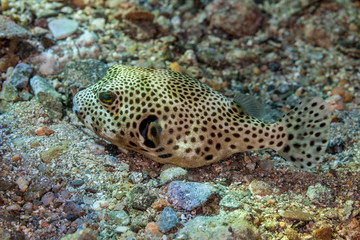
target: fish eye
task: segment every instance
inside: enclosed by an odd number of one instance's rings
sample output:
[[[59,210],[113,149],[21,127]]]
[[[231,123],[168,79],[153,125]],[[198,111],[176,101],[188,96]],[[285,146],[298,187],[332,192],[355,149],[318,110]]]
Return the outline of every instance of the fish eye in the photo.
[[[109,92],[100,92],[99,94],[99,98],[102,103],[107,104],[112,104],[115,100],[115,96],[112,92],[108,91]]]

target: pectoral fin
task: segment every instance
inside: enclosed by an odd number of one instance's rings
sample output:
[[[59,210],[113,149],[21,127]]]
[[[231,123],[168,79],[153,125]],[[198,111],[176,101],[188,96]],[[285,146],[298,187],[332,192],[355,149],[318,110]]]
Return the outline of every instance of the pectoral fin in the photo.
[[[265,109],[263,105],[257,101],[255,97],[250,95],[246,95],[241,93],[237,93],[239,94],[236,94],[233,101],[239,105],[247,115],[249,115],[253,117],[260,118],[265,114]]]

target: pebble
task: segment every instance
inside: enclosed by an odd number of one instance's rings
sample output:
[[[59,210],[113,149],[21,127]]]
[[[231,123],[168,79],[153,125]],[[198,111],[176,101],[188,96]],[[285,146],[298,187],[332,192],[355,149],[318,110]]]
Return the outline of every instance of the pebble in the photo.
[[[27,190],[29,186],[30,180],[28,180],[22,177],[19,177],[16,181],[17,184],[21,193],[22,192],[28,191]]]
[[[36,97],[39,97],[39,94],[42,93],[46,93],[55,98],[60,99],[61,99],[61,95],[56,91],[54,87],[48,80],[37,75],[36,75],[30,79],[30,85]]]
[[[336,87],[331,91],[331,95],[339,95],[343,98],[345,103],[352,102],[353,98],[350,94],[345,88],[341,87]]]
[[[216,0],[218,1],[213,1],[206,6],[205,10],[210,21],[210,26],[216,28],[220,29],[230,35],[236,38],[239,38],[247,35],[251,35],[256,33],[260,27],[263,20],[263,18],[259,9],[253,1],[243,0],[232,1],[222,0]]]
[[[153,217],[151,217],[146,214],[141,214],[132,218],[131,221],[130,229],[135,232],[137,232],[142,229],[145,228],[147,224],[151,221],[152,221]]]
[[[80,205],[77,204],[73,202],[69,201],[68,201],[64,204],[63,209],[63,211],[67,214],[71,214],[80,216],[82,214],[83,210]]]
[[[214,49],[215,48],[205,47],[201,47],[203,48],[199,48],[197,52],[197,56],[200,62],[202,62],[208,64],[212,66],[218,66],[223,64],[225,60],[225,56],[220,52]]]
[[[60,40],[58,39],[63,39],[72,34],[77,30],[79,25],[77,21],[68,19],[66,18],[62,18],[60,19],[56,19],[49,22],[48,26],[55,39]]]
[[[130,223],[130,218],[127,213],[123,210],[119,210],[121,211],[112,211],[108,213],[108,217],[116,223],[116,224],[121,225],[129,225]]]
[[[28,31],[24,28],[18,25],[9,19],[9,18],[2,15],[0,15],[0,39],[7,38],[5,39],[22,38],[27,38],[31,35],[29,31]]]
[[[281,67],[280,63],[276,62],[270,62],[268,65],[269,69],[274,72],[275,72],[279,71]]]
[[[323,226],[319,228],[314,230],[312,234],[312,235],[315,239],[322,240],[331,240],[332,238],[332,234],[333,232],[331,227],[329,226]]]
[[[33,69],[30,65],[23,63],[18,63],[15,67],[14,69],[4,83],[5,84],[10,84],[15,87],[19,90],[25,89],[28,85],[30,76],[33,71]]]
[[[119,233],[123,233],[129,230],[129,227],[125,226],[119,226],[115,228],[115,232]]]
[[[146,225],[145,230],[145,234],[148,235],[162,236],[161,232],[159,231],[159,227],[157,223],[153,222],[150,222]]]
[[[328,205],[334,200],[334,198],[332,190],[325,186],[319,183],[318,183],[315,185],[309,186],[307,190],[306,195],[310,200],[312,202],[317,204]]]
[[[42,196],[41,201],[45,207],[46,207],[50,206],[55,198],[55,196],[53,192],[48,192]]]
[[[16,204],[13,204],[8,206],[7,205],[6,210],[11,211],[20,211],[21,209],[20,205]]]
[[[130,179],[132,183],[137,184],[142,182],[147,179],[149,179],[149,177],[146,173],[138,172],[130,172],[129,179]]]
[[[19,154],[16,153],[12,158],[13,161],[18,161],[22,158],[19,156]]]
[[[81,47],[89,47],[93,45],[96,42],[97,38],[96,34],[92,32],[86,30],[82,35],[81,34],[77,40],[76,38],[76,44]]]
[[[196,182],[192,182],[172,181],[168,186],[167,196],[172,205],[190,211],[195,208],[200,206],[206,202],[216,191],[215,187],[201,183]]]
[[[91,27],[95,30],[104,30],[105,26],[105,19],[103,18],[95,18],[91,20],[90,23]]]
[[[92,230],[89,228],[85,228],[77,231],[75,233],[69,234],[61,238],[60,240],[95,240],[98,238],[97,234]]]
[[[50,129],[45,126],[44,126],[37,128],[35,131],[36,135],[41,136],[47,136],[51,135],[54,131]]]
[[[160,219],[158,223],[159,228],[162,233],[165,233],[169,231],[175,227],[179,222],[179,219],[176,213],[173,209],[169,207],[165,207],[163,211],[160,216]]]
[[[27,202],[22,206],[24,207],[22,207],[26,214],[27,213],[31,213],[33,210],[33,203],[29,202]]]
[[[49,179],[38,176],[38,177],[33,179],[30,184],[28,189],[25,191],[24,196],[24,200],[26,201],[30,201],[39,200],[42,195],[51,190],[51,185],[49,181]]]
[[[85,182],[86,181],[79,179],[81,180],[75,180],[70,183],[70,185],[76,188],[77,187],[78,187],[82,186]]]
[[[104,155],[105,153],[105,147],[102,145],[95,143],[92,142],[88,144],[88,149],[89,147],[90,152],[96,155]]]
[[[70,221],[74,221],[79,218],[79,215],[73,214],[68,214],[65,218]]]
[[[328,103],[329,107],[332,111],[337,110],[341,111],[345,110],[345,108],[344,99],[339,95],[334,95],[325,100]]]
[[[151,206],[156,199],[157,197],[154,192],[153,188],[147,186],[142,184],[136,184],[130,193],[130,204],[132,208],[145,211],[145,210]]]
[[[11,181],[7,180],[0,179],[0,191],[12,190],[13,189],[16,187],[16,183]]]
[[[108,70],[108,66],[104,63],[100,61],[93,59],[86,59],[78,61],[72,62],[67,63],[64,69],[64,83],[65,93],[68,99],[73,99],[74,95],[78,92],[79,89],[83,89],[93,84],[105,75],[107,70]]]
[[[92,206],[93,210],[97,211],[101,211],[102,210],[102,206],[104,206],[104,204],[108,201],[100,200],[99,201],[95,201]]]
[[[245,198],[251,196],[250,192],[248,191],[233,191],[231,192],[226,194],[221,200],[219,204],[220,206],[232,208],[238,208],[242,206],[243,204],[243,198]]]
[[[237,210],[227,213],[225,212],[219,215],[211,216],[197,216],[193,219],[184,224],[184,227],[176,233],[176,239],[218,239],[225,240],[240,239],[244,239],[251,240],[260,239],[260,237],[254,225],[253,225],[248,221],[249,213],[243,210]],[[237,237],[233,237],[235,232],[236,234]]]
[[[182,180],[186,178],[188,174],[187,170],[184,169],[180,167],[171,167],[161,172],[160,176],[159,178],[161,183],[163,184],[176,180]]]
[[[262,181],[254,180],[249,184],[249,187],[248,187],[250,191],[253,195],[257,195],[262,196],[271,195],[273,192],[273,188],[267,183]]]
[[[283,217],[287,219],[297,220],[302,221],[311,221],[313,218],[311,214],[300,211],[288,210],[286,210],[280,214]]]

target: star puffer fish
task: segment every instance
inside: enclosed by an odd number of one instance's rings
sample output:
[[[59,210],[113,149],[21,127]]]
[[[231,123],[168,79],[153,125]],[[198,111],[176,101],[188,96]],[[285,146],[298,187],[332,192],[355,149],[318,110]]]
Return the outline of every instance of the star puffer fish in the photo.
[[[296,107],[288,112],[279,122],[272,124],[265,123],[254,117],[250,108],[245,106],[246,98],[240,97],[230,100],[207,85],[191,77],[168,70],[153,69],[113,65],[107,72],[104,77],[93,85],[77,93],[73,100],[73,109],[82,123],[100,137],[120,147],[138,152],[157,162],[168,163],[189,168],[199,167],[225,159],[235,153],[240,152],[270,148],[277,151],[279,155],[303,169],[307,169],[312,167],[322,160],[328,141],[328,131],[330,123],[330,111],[328,105],[320,98],[306,99]]]

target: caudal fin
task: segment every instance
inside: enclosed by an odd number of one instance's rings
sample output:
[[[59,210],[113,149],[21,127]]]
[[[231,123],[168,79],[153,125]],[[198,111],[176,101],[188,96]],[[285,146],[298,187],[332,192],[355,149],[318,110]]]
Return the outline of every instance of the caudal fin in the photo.
[[[296,107],[288,112],[280,121],[281,125],[287,128],[287,141],[283,148],[278,151],[279,155],[285,159],[294,163],[298,167],[302,169],[308,169],[314,167],[317,163],[322,161],[328,142],[328,133],[331,119],[330,116],[331,111],[322,98],[313,98],[305,99]]]

